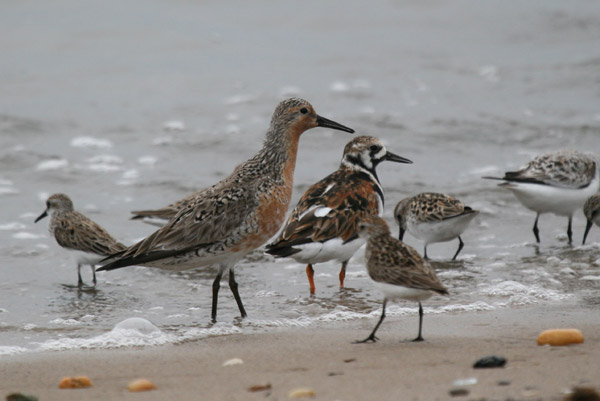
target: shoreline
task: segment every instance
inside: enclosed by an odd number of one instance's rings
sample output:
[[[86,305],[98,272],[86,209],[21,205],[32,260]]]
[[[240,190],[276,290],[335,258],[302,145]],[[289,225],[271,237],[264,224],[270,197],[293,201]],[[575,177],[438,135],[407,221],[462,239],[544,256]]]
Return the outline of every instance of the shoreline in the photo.
[[[600,324],[593,306],[565,305],[557,303],[521,308],[472,313],[425,315],[423,335],[427,341],[419,343],[408,341],[416,335],[418,320],[416,316],[388,317],[380,327],[378,343],[352,344],[353,340],[365,338],[376,323],[376,319],[334,324],[330,327],[284,328],[256,334],[236,334],[213,337],[178,345],[137,348],[86,350],[19,354],[0,358],[0,397],[16,392],[38,396],[40,400],[107,400],[145,399],[284,400],[294,388],[310,388],[317,394],[313,399],[332,400],[443,400],[447,399],[508,400],[563,400],[566,391],[575,386],[594,387],[600,392]],[[579,328],[586,339],[583,344],[560,347],[538,346],[536,341],[538,333],[549,328]],[[58,390],[61,377],[87,375],[95,385],[90,389]],[[504,356],[507,360],[505,368],[473,369],[472,365],[478,359],[490,355]],[[138,378],[146,378],[155,383],[159,389],[138,395],[127,390],[127,383]],[[454,386],[456,380],[476,378],[477,384]],[[453,397],[448,393],[454,388],[465,388],[469,394]],[[271,384],[271,390],[249,392],[249,387]],[[245,363],[232,366],[221,366],[231,358],[240,358]]]

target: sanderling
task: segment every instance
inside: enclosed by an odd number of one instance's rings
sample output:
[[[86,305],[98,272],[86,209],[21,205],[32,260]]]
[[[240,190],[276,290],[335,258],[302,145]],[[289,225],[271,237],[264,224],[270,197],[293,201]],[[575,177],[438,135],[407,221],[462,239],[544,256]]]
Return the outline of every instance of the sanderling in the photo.
[[[585,244],[587,236],[591,228],[594,223],[600,227],[600,193],[598,193],[588,199],[585,204],[583,210],[585,216],[587,220],[585,231],[582,244]]]
[[[247,315],[240,297],[234,275],[234,265],[249,252],[261,246],[278,231],[284,221],[292,193],[294,171],[300,135],[306,130],[317,127],[325,127],[353,133],[352,129],[317,115],[312,106],[305,100],[294,98],[281,102],[276,108],[262,149],[252,158],[236,167],[230,176],[209,188],[196,193],[193,202],[182,209],[160,229],[125,251],[111,256],[99,270],[110,270],[131,265],[141,265],[170,270],[184,270],[218,264],[218,272],[213,284],[211,320],[216,321],[218,295],[222,274],[229,272],[229,284],[242,317]]]
[[[427,245],[431,243],[444,242],[459,238],[459,247],[451,260],[455,260],[465,244],[460,235],[464,232],[472,220],[479,212],[464,204],[457,199],[446,194],[434,193],[422,193],[403,199],[395,206],[394,216],[399,226],[399,238],[402,242],[406,230],[415,237],[424,241],[424,256],[427,260]]]
[[[568,217],[568,225],[567,232],[569,243],[572,243],[572,217],[575,211],[582,208],[588,198],[598,192],[600,184],[600,176],[598,162],[591,156],[578,151],[562,150],[537,156],[526,165],[517,171],[505,173],[504,177],[482,177],[489,179],[504,180],[499,186],[510,190],[525,207],[537,213],[533,229],[536,241],[540,242],[538,224],[539,214],[550,213]]]
[[[80,270],[82,265],[89,265],[93,273],[93,284],[97,283],[94,265],[105,257],[123,250],[127,247],[114,239],[109,233],[96,223],[81,213],[75,211],[71,200],[66,194],[58,193],[49,197],[46,203],[46,210],[34,221],[37,222],[50,214],[49,230],[60,246],[76,255],[78,274],[78,286],[82,287],[83,283]]]
[[[378,340],[375,334],[385,317],[385,311],[388,300],[402,299],[419,302],[419,329],[418,336],[412,341],[423,341],[422,330],[423,311],[421,301],[428,299],[434,293],[447,295],[448,291],[439,280],[434,270],[427,261],[422,258],[415,249],[392,237],[387,223],[381,218],[377,216],[368,216],[358,223],[358,235],[367,240],[365,257],[367,270],[370,278],[382,292],[384,297],[381,316],[376,326],[368,337],[355,343],[361,343]]]
[[[290,257],[301,263],[307,263],[306,271],[309,282],[311,295],[315,293],[313,264],[334,260],[341,261],[342,265],[339,275],[340,287],[343,288],[346,268],[348,261],[364,242],[356,233],[357,222],[366,215],[382,215],[384,201],[383,190],[376,174],[376,166],[384,160],[403,163],[413,163],[388,151],[379,139],[369,136],[361,136],[352,140],[345,146],[341,163],[338,170],[308,188],[291,214],[278,238],[267,246],[266,252],[277,257]]]

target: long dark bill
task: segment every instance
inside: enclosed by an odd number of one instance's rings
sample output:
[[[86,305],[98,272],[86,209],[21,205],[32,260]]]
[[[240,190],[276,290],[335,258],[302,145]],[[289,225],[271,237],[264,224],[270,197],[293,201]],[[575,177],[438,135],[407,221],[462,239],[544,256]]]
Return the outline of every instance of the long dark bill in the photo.
[[[48,216],[47,210],[45,210],[39,217],[35,219],[34,223],[36,223],[40,220]]]
[[[388,151],[385,156],[385,160],[395,162],[402,163],[410,164],[414,163],[410,160],[406,158],[400,156]]]
[[[321,116],[317,115],[317,123],[319,127],[323,127],[328,128],[339,130],[351,133],[352,133],[356,132],[354,130],[350,128],[328,119]]]

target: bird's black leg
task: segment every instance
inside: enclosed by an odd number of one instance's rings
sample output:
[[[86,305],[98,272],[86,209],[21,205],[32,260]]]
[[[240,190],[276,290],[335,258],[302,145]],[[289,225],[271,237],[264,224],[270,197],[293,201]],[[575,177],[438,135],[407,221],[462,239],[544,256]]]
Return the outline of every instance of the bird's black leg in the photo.
[[[97,283],[95,267],[94,265],[90,265],[93,275],[93,283],[95,287]]]
[[[384,299],[383,304],[382,313],[380,319],[371,333],[366,339],[362,340],[358,340],[354,342],[354,344],[370,342],[369,341],[375,342],[379,339],[374,335],[383,321],[385,317],[385,312],[387,301],[387,299]]]
[[[212,288],[213,292],[212,299],[212,309],[211,314],[213,324],[215,321],[216,323],[217,309],[218,298],[218,294],[220,287],[220,281],[222,277],[222,270],[219,270],[218,274],[213,282]]]
[[[452,260],[456,260],[457,257],[461,250],[463,249],[464,243],[461,238],[462,237],[458,236],[459,241],[459,245],[458,249],[455,254]]]
[[[572,244],[572,216],[569,216],[568,225],[567,233],[568,237],[568,240],[569,244]]]
[[[77,265],[78,275],[78,287],[82,287],[84,283],[83,282],[81,275],[81,264],[79,264]]]
[[[540,243],[539,232],[538,226],[539,212],[536,216],[535,222],[533,228],[533,232],[536,238],[537,243]]]
[[[423,315],[423,311],[422,306],[420,301],[419,303],[419,330],[417,338],[416,337],[413,341],[415,342],[424,341],[424,339],[422,336],[422,327]]]
[[[586,239],[591,228],[593,223],[592,219],[588,220],[586,226],[584,234],[583,239],[582,245],[585,245]]]
[[[247,316],[247,315],[243,305],[242,302],[241,298],[238,291],[238,285],[236,281],[235,280],[233,266],[229,271],[229,285],[238,306],[242,318],[248,317]]]

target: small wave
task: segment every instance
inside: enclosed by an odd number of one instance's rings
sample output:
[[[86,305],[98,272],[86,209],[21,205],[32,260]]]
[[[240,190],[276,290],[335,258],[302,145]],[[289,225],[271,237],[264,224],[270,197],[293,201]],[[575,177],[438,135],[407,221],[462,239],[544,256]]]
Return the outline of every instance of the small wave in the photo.
[[[4,356],[13,355],[26,352],[29,350],[27,349],[22,347],[16,346],[0,346],[0,356]]]
[[[76,137],[72,139],[70,144],[72,147],[83,148],[110,148],[113,146],[111,141],[106,139],[91,137],[81,136],[83,137]]]

